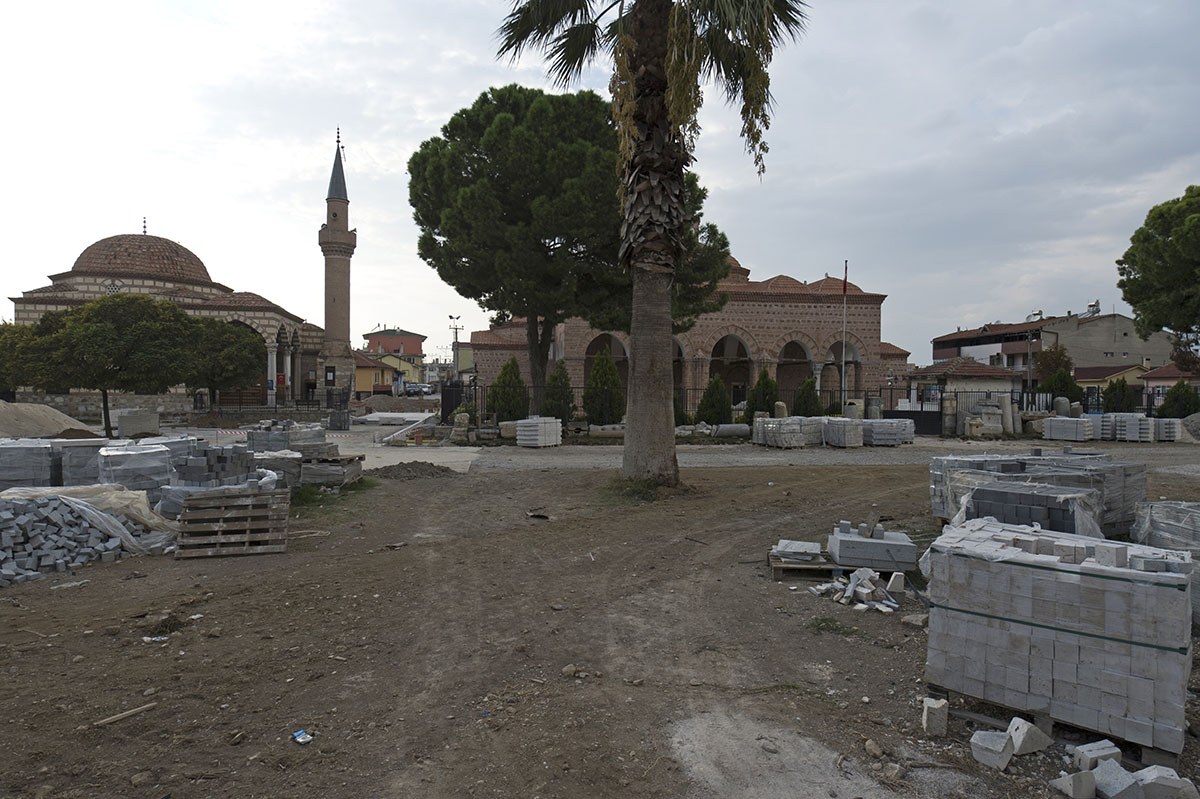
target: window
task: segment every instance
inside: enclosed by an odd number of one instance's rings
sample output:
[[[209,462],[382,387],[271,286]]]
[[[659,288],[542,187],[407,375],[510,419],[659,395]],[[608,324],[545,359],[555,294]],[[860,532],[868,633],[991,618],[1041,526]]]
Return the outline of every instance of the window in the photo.
[[[1114,357],[1114,352],[1104,352],[1102,357],[1110,358]]]
[[[121,284],[114,282],[105,285],[104,290],[107,295],[111,295],[113,294],[120,293],[121,289]]]

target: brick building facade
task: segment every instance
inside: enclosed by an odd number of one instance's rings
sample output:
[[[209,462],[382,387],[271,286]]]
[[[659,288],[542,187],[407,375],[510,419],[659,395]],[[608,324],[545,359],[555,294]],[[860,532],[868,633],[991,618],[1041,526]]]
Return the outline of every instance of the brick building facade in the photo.
[[[816,378],[818,389],[827,392],[840,390],[842,354],[845,349],[847,396],[875,393],[906,372],[907,351],[881,341],[881,307],[886,295],[866,292],[851,282],[845,285],[846,335],[842,336],[843,280],[827,276],[810,284],[782,275],[763,281],[751,281],[749,270],[732,261],[730,274],[718,287],[730,298],[722,310],[701,316],[693,329],[675,336],[674,382],[693,406],[712,375],[719,374],[736,396],[752,385],[763,367],[778,383],[785,398],[809,378]],[[625,383],[629,348],[628,333],[596,330],[577,317],[557,326],[549,362],[564,361],[573,386],[585,386],[595,356],[607,345]],[[490,385],[507,359],[516,357],[524,376],[530,374],[523,319],[470,334],[478,385]]]

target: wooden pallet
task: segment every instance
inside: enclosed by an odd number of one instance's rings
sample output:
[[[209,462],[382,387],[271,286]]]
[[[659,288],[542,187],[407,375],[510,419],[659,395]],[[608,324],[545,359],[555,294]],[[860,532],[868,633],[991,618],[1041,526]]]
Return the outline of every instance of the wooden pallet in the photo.
[[[820,555],[816,556],[813,561],[795,562],[787,561],[772,555],[768,552],[768,564],[772,571],[772,580],[777,581],[796,578],[812,579],[835,578],[843,575],[844,568]]]
[[[1073,732],[1075,738],[1081,730],[1092,740],[1098,736],[1126,744],[1126,754],[1124,759],[1139,768],[1151,765],[1162,765],[1173,769],[1178,767],[1179,755],[1169,751],[1127,741],[1111,734],[1082,728],[1056,719],[1047,714],[1012,708],[987,700],[978,698],[931,683],[926,683],[927,694],[934,699],[958,699],[960,704],[964,702],[979,703],[1004,710],[1003,719],[984,714],[955,708],[950,709],[950,715],[967,721],[1001,730],[1007,729],[1010,719],[1016,716],[1031,717],[1036,725],[1056,740],[1062,737],[1064,733]],[[1136,752],[1140,747],[1141,759],[1136,761],[1128,755],[1129,748]]]
[[[236,492],[219,491],[197,492],[186,496],[180,521],[182,526],[176,544],[176,558],[212,557],[286,552],[286,533],[291,494],[286,488],[267,491],[247,488]]]

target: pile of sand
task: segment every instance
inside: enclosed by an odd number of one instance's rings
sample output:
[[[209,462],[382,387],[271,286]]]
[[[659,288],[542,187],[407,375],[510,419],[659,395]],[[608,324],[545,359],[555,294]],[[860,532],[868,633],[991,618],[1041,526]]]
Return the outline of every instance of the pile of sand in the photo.
[[[51,407],[33,403],[8,403],[0,400],[0,437],[22,438],[80,437],[83,432],[89,437],[96,435],[87,430],[83,423]]]

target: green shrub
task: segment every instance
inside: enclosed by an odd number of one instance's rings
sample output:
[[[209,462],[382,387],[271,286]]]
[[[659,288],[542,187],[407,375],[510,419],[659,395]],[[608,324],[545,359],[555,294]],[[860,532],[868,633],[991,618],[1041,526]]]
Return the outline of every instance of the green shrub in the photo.
[[[1184,418],[1200,411],[1200,397],[1190,385],[1182,378],[1167,391],[1162,404],[1154,411],[1157,416],[1167,418]]]
[[[796,393],[792,409],[792,415],[810,417],[823,415],[823,411],[817,391],[815,378],[808,378]]]
[[[1116,380],[1110,381],[1104,388],[1101,393],[1102,410],[1106,413],[1121,412],[1133,412],[1138,403],[1137,391],[1127,383],[1123,377]]]
[[[1040,392],[1051,393],[1056,397],[1062,396],[1067,398],[1072,402],[1082,402],[1084,391],[1066,370],[1059,370],[1035,389]]]
[[[543,416],[557,418],[565,425],[573,418],[577,407],[574,401],[574,395],[570,385],[570,380],[564,361],[560,360],[547,378],[539,414]]]
[[[501,369],[495,383],[492,384],[488,392],[487,405],[489,412],[495,414],[497,422],[517,420],[527,418],[529,401],[526,386],[520,375],[519,365],[513,356]]]
[[[829,416],[839,416],[843,415],[843,409],[842,405],[836,397],[831,400],[829,404],[825,410],[824,415]]]
[[[765,366],[761,371],[757,381],[748,394],[744,414],[751,423],[757,411],[765,411],[769,416],[773,415],[775,403],[779,400],[779,388],[777,383],[769,374]]]
[[[713,375],[708,384],[703,394],[695,417],[697,422],[704,422],[711,425],[730,423],[732,418],[732,410],[725,386],[719,375]]]
[[[622,420],[625,410],[625,399],[621,386],[619,375],[609,350],[606,346],[595,356],[585,389],[583,399],[584,411],[589,424],[600,425],[616,424]]]

